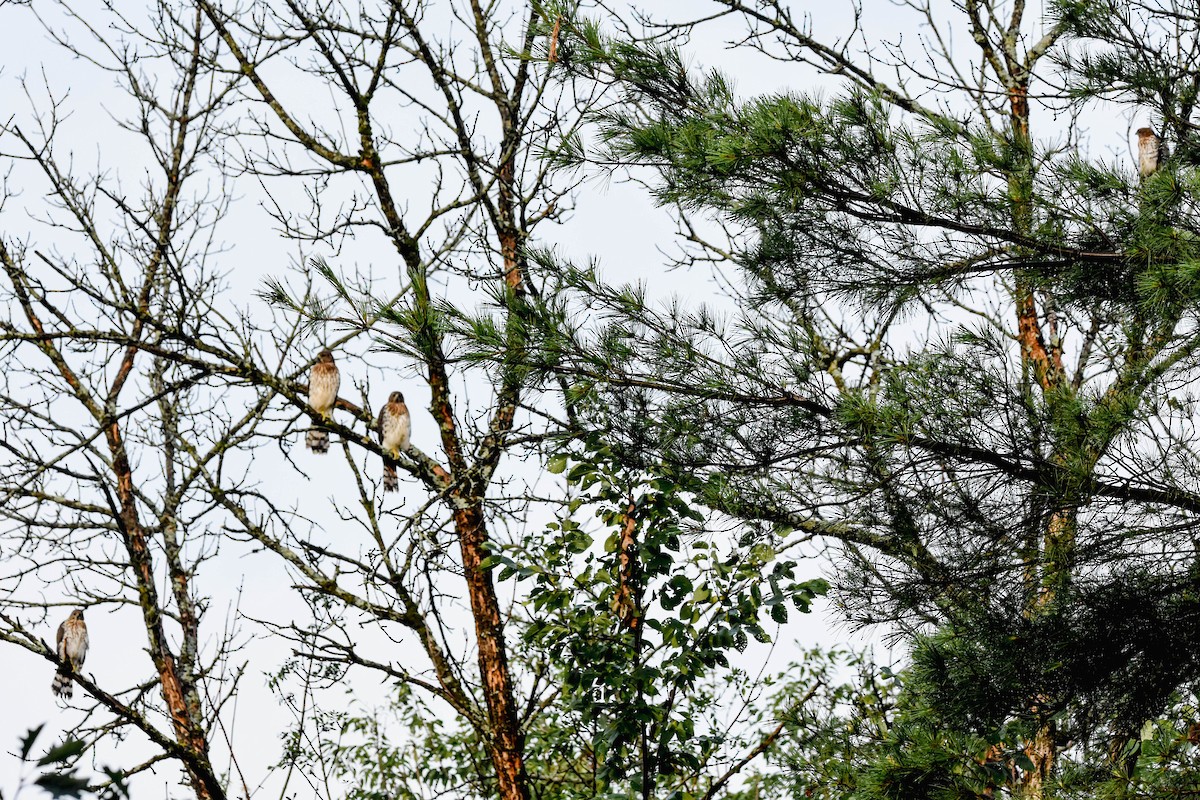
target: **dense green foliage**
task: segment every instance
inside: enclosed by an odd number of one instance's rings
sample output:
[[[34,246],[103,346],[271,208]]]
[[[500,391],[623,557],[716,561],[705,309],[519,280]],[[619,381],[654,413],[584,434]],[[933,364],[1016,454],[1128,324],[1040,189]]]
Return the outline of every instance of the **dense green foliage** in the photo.
[[[1021,4],[958,3],[946,20],[925,16],[937,44],[965,35],[975,44],[970,56],[930,44],[931,73],[912,68],[892,85],[870,72],[868,57],[824,44],[781,3],[727,3],[725,18],[745,21],[754,46],[777,58],[814,63],[846,76],[846,87],[832,96],[786,91],[746,99],[721,74],[693,68],[674,44],[608,36],[597,23],[578,22],[563,62],[576,78],[612,81],[623,97],[601,117],[597,146],[566,148],[563,163],[617,165],[640,172],[686,233],[684,269],[718,263],[730,297],[711,308],[661,307],[633,287],[608,287],[593,269],[562,267],[556,334],[564,344],[547,353],[547,369],[577,377],[574,396],[623,461],[698,481],[700,502],[733,517],[801,532],[839,545],[837,598],[855,622],[887,625],[910,644],[914,662],[905,690],[908,710],[880,745],[883,760],[909,766],[880,778],[880,761],[864,767],[854,797],[1043,796],[1094,789],[1096,769],[1128,776],[1155,724],[1179,732],[1191,724],[1198,611],[1196,531],[1200,478],[1192,385],[1200,374],[1197,281],[1200,179],[1191,165],[1200,20],[1194,9],[1167,3],[1058,3],[1031,33]],[[1174,150],[1139,177],[1137,165],[1087,153],[1078,116],[1100,99],[1147,116]],[[573,303],[588,307],[592,316],[580,322]]]

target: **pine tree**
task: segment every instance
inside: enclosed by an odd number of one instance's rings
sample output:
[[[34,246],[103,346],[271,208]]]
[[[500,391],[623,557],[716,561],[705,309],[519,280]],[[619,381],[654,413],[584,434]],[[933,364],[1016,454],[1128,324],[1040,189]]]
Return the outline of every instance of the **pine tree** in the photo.
[[[623,100],[601,120],[601,152],[575,156],[656,169],[655,198],[678,213],[690,269],[716,259],[726,271],[736,312],[653,307],[635,287],[606,286],[592,270],[563,267],[557,343],[545,366],[571,379],[570,396],[634,463],[668,462],[679,474],[703,477],[702,500],[719,511],[838,544],[839,597],[856,623],[884,623],[909,636],[926,701],[943,724],[992,737],[1011,793],[1035,799],[1049,794],[1070,746],[1106,747],[1113,771],[1136,763],[1139,733],[1199,678],[1196,519],[1200,506],[1192,381],[1197,377],[1197,203],[1200,187],[1192,162],[1197,86],[1192,53],[1200,28],[1196,12],[1163,4],[1059,3],[1035,21],[1022,4],[965,0],[950,17],[923,6],[929,73],[902,65],[893,84],[871,71],[886,43],[862,52],[820,40],[779,2],[720,0],[722,23],[740,19],[751,29],[746,46],[843,76],[845,89],[830,99],[795,92],[740,99],[720,73],[689,70],[685,53],[660,41],[607,38],[594,23],[578,22],[560,53],[566,70],[618,86]],[[1111,158],[1082,151],[1081,112],[1098,101],[1148,117],[1175,153],[1140,177],[1136,158]],[[587,303],[603,324],[569,324],[575,303]],[[976,45],[966,61],[944,44],[965,37]],[[1099,154],[1122,144],[1091,141]]]

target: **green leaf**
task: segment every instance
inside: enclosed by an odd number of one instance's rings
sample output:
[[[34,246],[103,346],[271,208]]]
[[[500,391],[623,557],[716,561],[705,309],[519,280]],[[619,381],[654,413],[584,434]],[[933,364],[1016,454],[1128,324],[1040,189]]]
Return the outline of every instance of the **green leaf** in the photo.
[[[751,551],[751,558],[760,563],[765,564],[773,560],[776,554],[774,549],[767,545],[759,544],[753,547]]]
[[[828,581],[824,579],[818,578],[803,582],[803,586],[805,587],[815,595],[820,596],[828,595],[830,589],[830,585]]]
[[[127,786],[122,782],[114,782],[103,789],[99,796],[99,800],[130,800],[130,795]],[[121,773],[110,773],[110,775],[116,775],[119,780]]]
[[[566,455],[562,454],[552,457],[547,464],[547,470],[553,474],[560,474],[565,471],[568,460]]]
[[[81,740],[69,739],[50,749],[42,758],[37,761],[37,766],[45,766],[58,763],[64,763],[81,754],[86,748],[86,743]]]
[[[79,777],[72,772],[62,772],[60,773],[51,773],[40,776],[34,781],[35,785],[39,786],[55,797],[80,797],[86,790],[89,782],[85,779]]]
[[[20,759],[26,762],[36,740],[44,728],[45,723],[29,730],[21,740]]]

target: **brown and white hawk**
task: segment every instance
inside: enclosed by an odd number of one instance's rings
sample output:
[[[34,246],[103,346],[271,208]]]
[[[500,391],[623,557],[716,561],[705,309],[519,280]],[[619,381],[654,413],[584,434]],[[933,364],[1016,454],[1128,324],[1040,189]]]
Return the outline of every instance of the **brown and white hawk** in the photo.
[[[56,638],[57,654],[61,663],[52,683],[52,693],[70,700],[73,690],[72,677],[81,667],[88,651],[89,641],[83,608],[76,608],[58,628]]]
[[[399,483],[397,474],[395,457],[399,452],[408,448],[410,435],[410,418],[402,392],[395,391],[390,394],[388,401],[378,414],[377,429],[384,453],[383,487],[385,491],[396,491]]]
[[[1167,148],[1160,137],[1149,127],[1144,127],[1137,130],[1138,142],[1138,164],[1140,177],[1144,179],[1155,173],[1168,156]]]
[[[331,419],[340,384],[340,374],[330,350],[324,349],[318,354],[318,359],[311,369],[309,379],[308,393],[310,406],[324,419]],[[327,453],[329,446],[329,433],[322,428],[314,426],[307,431],[306,446],[317,454]]]

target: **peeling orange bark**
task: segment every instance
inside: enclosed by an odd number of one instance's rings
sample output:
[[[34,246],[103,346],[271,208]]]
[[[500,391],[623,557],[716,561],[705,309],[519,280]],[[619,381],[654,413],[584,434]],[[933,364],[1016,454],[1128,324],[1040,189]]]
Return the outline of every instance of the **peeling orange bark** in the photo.
[[[454,512],[455,529],[460,543],[465,577],[477,634],[478,662],[491,728],[491,739],[488,744],[497,781],[498,795],[505,800],[528,800],[528,782],[524,759],[524,737],[519,724],[511,676],[504,641],[503,623],[491,573],[480,566],[486,555],[484,545],[488,537],[481,507],[474,504]]]
[[[1061,347],[1057,346],[1047,349],[1039,320],[1033,292],[1023,281],[1017,290],[1018,336],[1023,361],[1032,366],[1036,380],[1043,390],[1048,390],[1060,383],[1064,375]]]
[[[121,529],[138,588],[139,601],[150,645],[149,650],[159,678],[161,695],[165,703],[175,731],[176,740],[190,751],[192,758],[183,760],[196,800],[224,800],[226,795],[209,762],[207,738],[200,715],[200,708],[189,708],[185,683],[180,676],[175,657],[168,644],[163,624],[161,605],[156,586],[152,559],[146,535],[137,511],[132,472],[118,423],[112,421],[105,428],[106,441],[113,457],[113,471],[116,478]]]
[[[620,535],[618,550],[618,588],[615,603],[616,612],[620,621],[631,629],[637,629],[640,622],[640,602],[635,585],[635,573],[637,564],[634,552],[636,545],[636,531],[637,521],[634,515],[635,505],[631,502],[626,509]]]

